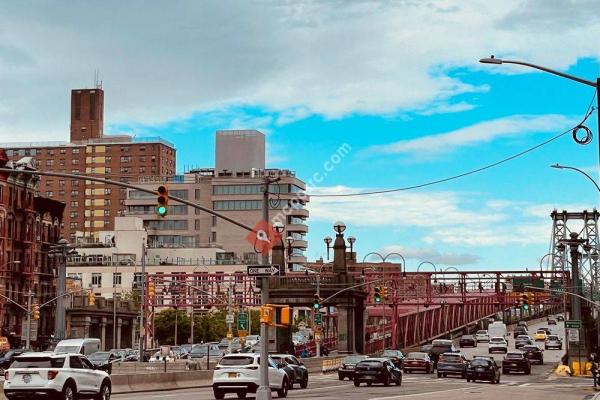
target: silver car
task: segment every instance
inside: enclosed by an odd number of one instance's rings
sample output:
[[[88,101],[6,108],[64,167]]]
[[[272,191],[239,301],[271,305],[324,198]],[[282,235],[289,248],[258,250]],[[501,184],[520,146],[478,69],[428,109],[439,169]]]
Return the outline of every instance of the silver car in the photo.
[[[545,342],[545,348],[546,350],[551,349],[555,349],[562,350],[562,341],[559,336],[555,335],[548,335],[548,336]]]

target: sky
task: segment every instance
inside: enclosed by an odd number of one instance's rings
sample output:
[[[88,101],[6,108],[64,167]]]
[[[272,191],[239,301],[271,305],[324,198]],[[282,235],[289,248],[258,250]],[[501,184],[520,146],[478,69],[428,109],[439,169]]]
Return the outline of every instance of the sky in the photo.
[[[478,59],[494,54],[498,58],[527,61],[593,80],[600,75],[600,11],[596,0],[542,0],[493,2],[482,0],[314,1],[304,0],[128,2],[106,1],[0,2],[0,141],[68,140],[70,89],[93,86],[94,70],[99,70],[105,92],[105,133],[163,137],[176,145],[178,172],[190,166],[214,166],[214,134],[217,129],[257,129],[267,134],[267,167],[294,169],[299,177],[310,183],[309,260],[327,255],[322,237],[333,235],[332,226],[337,219],[347,223],[347,233],[357,238],[355,246],[359,260],[371,251],[402,253],[410,271],[426,260],[442,268],[490,269],[536,267],[550,245],[553,209],[576,211],[598,207],[598,193],[592,183],[576,172],[549,168],[556,163],[577,167],[598,178],[598,138],[596,112],[584,123],[594,134],[593,142],[585,146],[574,143],[570,133],[509,162],[458,179],[416,189],[369,196],[320,198],[315,195],[351,193],[413,186],[473,170],[524,151],[576,126],[586,114],[594,93],[594,88],[520,66],[479,64]]]

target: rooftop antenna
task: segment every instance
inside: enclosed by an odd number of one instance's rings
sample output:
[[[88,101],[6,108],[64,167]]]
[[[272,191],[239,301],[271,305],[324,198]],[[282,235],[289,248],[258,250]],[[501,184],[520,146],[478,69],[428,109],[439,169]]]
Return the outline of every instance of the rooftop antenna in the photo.
[[[102,82],[99,78],[100,74],[99,69],[95,69],[94,72],[94,85],[96,89],[102,89]]]

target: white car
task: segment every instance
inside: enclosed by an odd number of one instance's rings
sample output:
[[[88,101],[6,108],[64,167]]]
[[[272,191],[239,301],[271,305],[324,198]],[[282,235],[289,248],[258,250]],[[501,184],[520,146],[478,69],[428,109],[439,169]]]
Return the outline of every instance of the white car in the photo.
[[[490,338],[487,330],[478,330],[475,336],[477,342],[488,342]]]
[[[227,393],[234,393],[240,398],[245,398],[247,393],[255,393],[260,384],[259,373],[259,368],[260,354],[252,353],[237,353],[223,356],[215,368],[212,385],[215,399],[219,400],[223,399]],[[278,367],[270,357],[268,360],[268,375],[271,391],[277,391],[278,398],[286,398],[290,384],[288,377],[284,369]]]
[[[4,394],[8,400],[19,399],[31,399],[36,398],[36,394],[44,393],[55,399],[72,400],[78,398],[93,398],[101,400],[109,400],[111,395],[111,378],[105,371],[97,370],[86,357],[80,354],[70,353],[55,354],[46,352],[42,353],[32,352],[19,356],[5,373]]]
[[[258,335],[247,335],[245,339],[245,344],[250,347],[252,347],[256,345],[260,342],[260,336]]]
[[[490,337],[488,351],[490,354],[494,352],[501,351],[499,352],[507,353],[508,348],[508,344],[505,338],[503,337],[492,337],[491,339]]]

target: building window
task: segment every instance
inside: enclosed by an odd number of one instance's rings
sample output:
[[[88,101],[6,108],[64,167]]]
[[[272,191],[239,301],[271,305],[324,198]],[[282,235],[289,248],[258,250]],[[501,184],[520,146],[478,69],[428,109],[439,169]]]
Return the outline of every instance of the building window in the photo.
[[[96,287],[100,288],[102,283],[102,274],[100,273],[92,273],[92,285]]]
[[[200,199],[201,193],[200,189],[195,189],[195,199],[198,200]]]
[[[65,159],[60,159],[59,162],[59,166],[65,166],[66,162]]]
[[[109,188],[105,188],[104,193],[106,195],[110,195],[111,193],[111,189]]]
[[[60,187],[64,187],[66,183],[66,181],[64,180],[59,180],[59,185]]]
[[[52,181],[54,180],[47,180],[46,183],[47,186],[52,186],[54,182]]]
[[[78,222],[71,222],[70,225],[70,229],[76,229],[78,224],[76,223]]]
[[[140,155],[139,160],[141,163],[145,163],[146,162],[146,158],[145,156],[141,156]]]
[[[71,211],[70,214],[70,218],[77,218],[78,214],[78,212],[76,211]]]
[[[131,157],[129,156],[121,156],[120,158],[120,162],[122,163],[129,162],[131,161]]]
[[[71,207],[78,207],[78,201],[71,201],[70,204]]]
[[[131,173],[131,167],[121,167],[120,169],[120,173]]]
[[[104,210],[104,214],[105,218],[106,216],[110,216],[110,210]]]
[[[217,220],[218,220],[217,216],[212,216],[212,225],[213,227],[217,226]]]
[[[46,160],[46,166],[53,166],[54,162],[55,161],[51,159],[47,159],[49,160]]]
[[[79,180],[72,180],[71,183],[72,186],[79,186]]]
[[[66,154],[66,149],[62,148],[61,148],[59,152],[61,153],[59,154]]]
[[[217,232],[211,232],[211,240],[214,244],[217,240]]]
[[[187,220],[145,220],[143,224],[146,228],[161,230],[186,230],[188,226]]]
[[[129,146],[121,146],[120,148],[121,152],[129,152]]]
[[[113,287],[120,287],[122,283],[122,274],[120,273],[113,273]]]
[[[59,190],[59,196],[64,196],[65,195],[65,191],[63,190]]]
[[[104,220],[104,227],[109,227],[110,225],[110,220]]]
[[[79,154],[80,150],[79,148],[76,148],[72,149],[72,154]]]
[[[79,169],[73,169],[72,168],[71,173],[79,173]]]
[[[79,160],[77,159],[72,159],[71,162],[72,165],[76,165],[79,164]]]
[[[213,201],[213,209],[216,211],[241,210],[258,210],[262,209],[262,201],[258,200],[225,200],[221,201]]]
[[[46,197],[50,198],[53,197],[53,192],[51,191],[46,191]]]
[[[197,219],[195,221],[195,228],[196,230],[200,230],[201,229],[200,227],[201,223],[200,225],[200,221],[201,220]]]
[[[47,152],[48,155],[52,156],[54,155],[54,151],[53,149],[49,149]]]
[[[109,199],[104,199],[104,205],[106,206],[110,206],[111,204],[111,200]]]
[[[78,196],[79,192],[78,194],[78,190],[72,190],[71,192],[71,196]]]
[[[141,174],[145,173],[145,167],[139,167],[139,173],[143,173]]]

